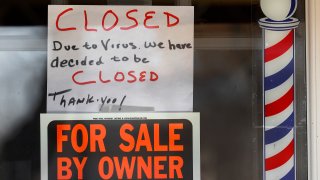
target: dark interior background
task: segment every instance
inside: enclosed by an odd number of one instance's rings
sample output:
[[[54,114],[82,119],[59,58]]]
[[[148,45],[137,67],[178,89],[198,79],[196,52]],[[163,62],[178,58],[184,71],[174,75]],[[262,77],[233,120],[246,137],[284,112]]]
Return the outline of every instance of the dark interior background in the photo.
[[[261,53],[262,41],[262,32],[257,23],[258,19],[264,17],[260,9],[258,0],[115,0],[3,0],[0,4],[0,144],[0,180],[40,180],[40,113],[46,113],[46,82],[47,4],[95,4],[106,5],[110,4],[171,5],[193,5],[195,9],[194,96],[194,112],[201,112],[201,174],[203,180],[253,180],[262,179],[262,88],[262,59]],[[297,179],[307,179],[307,151],[305,57],[305,23],[304,0],[299,0],[298,10],[295,17],[299,18],[301,22],[296,34],[297,52],[296,62],[297,160]]]

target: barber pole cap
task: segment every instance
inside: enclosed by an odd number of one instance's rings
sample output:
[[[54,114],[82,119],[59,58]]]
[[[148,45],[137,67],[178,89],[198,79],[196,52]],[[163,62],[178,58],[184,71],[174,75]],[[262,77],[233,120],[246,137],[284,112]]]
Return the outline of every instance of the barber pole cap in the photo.
[[[263,12],[263,13],[268,17],[260,19],[259,22],[260,26],[265,29],[277,31],[281,31],[293,29],[297,28],[299,24],[299,20],[295,18],[292,18],[292,16],[295,12],[297,7],[297,0],[261,0],[261,4],[260,5]]]
[[[261,0],[260,5],[263,12],[270,20],[277,21],[283,21],[288,19],[292,17],[296,10],[297,6],[297,0]]]

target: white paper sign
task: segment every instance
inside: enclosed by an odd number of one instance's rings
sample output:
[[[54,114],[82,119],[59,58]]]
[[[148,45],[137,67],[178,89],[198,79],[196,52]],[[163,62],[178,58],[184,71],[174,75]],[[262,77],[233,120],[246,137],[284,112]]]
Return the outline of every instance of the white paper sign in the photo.
[[[193,105],[193,20],[194,14],[193,7],[127,6],[49,6],[48,19],[48,79],[47,112],[97,112],[109,107],[116,107],[115,111],[120,111],[128,107],[139,107],[154,111],[192,111]]]

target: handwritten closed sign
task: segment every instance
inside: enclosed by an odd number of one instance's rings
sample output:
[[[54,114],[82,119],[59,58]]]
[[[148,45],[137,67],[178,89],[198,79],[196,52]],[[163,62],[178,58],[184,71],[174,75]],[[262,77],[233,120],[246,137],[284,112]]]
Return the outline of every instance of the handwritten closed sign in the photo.
[[[48,79],[47,108],[48,112],[98,112],[107,107],[116,107],[115,111],[123,111],[128,107],[145,108],[155,111],[192,111],[193,105],[193,16],[193,7],[128,6],[49,6],[48,31]]]

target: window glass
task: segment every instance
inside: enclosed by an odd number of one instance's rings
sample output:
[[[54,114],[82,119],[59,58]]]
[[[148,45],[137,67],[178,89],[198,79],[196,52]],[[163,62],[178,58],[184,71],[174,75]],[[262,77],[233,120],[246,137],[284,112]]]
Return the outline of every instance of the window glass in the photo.
[[[0,4],[0,91],[2,95],[0,99],[0,179],[9,180],[22,179],[27,180],[40,179],[40,113],[46,113],[46,106],[47,20],[47,5],[52,4],[120,5],[154,5],[185,6],[192,5],[195,9],[194,91],[194,112],[201,112],[201,175],[203,180],[250,180],[263,179],[263,126],[262,54],[263,44],[262,31],[258,24],[259,19],[265,17],[260,8],[258,0],[157,0],[54,0],[4,0]],[[305,15],[304,1],[299,0],[297,12],[294,16],[300,20],[300,24],[296,31],[295,93],[296,99],[296,157],[297,179],[307,179],[307,157],[306,92]]]

